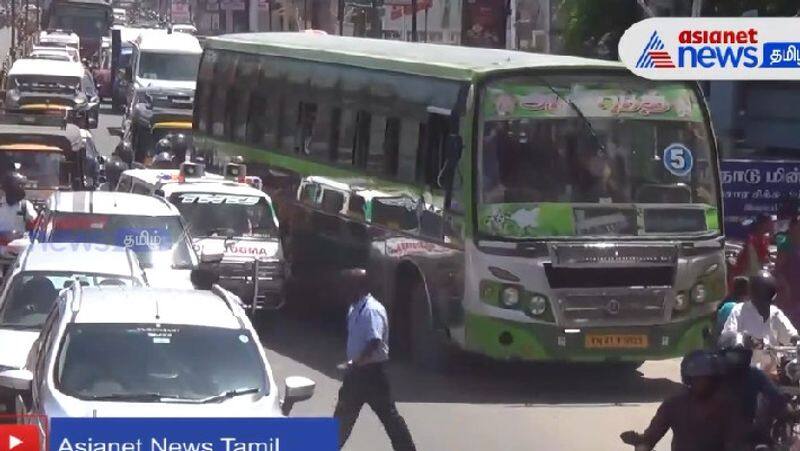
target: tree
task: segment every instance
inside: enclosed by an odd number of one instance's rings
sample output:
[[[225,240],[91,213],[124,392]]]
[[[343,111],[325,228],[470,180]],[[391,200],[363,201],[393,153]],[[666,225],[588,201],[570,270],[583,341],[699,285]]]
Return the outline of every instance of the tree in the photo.
[[[736,17],[741,16],[745,11],[756,10],[759,16],[774,17],[787,16],[795,16],[800,10],[800,3],[796,0],[705,0],[703,6],[702,15],[716,17],[732,16]]]
[[[565,20],[564,35],[565,51],[570,54],[617,59],[617,44],[624,31],[634,23],[645,17],[644,13],[636,0],[563,0],[561,4],[561,11]]]

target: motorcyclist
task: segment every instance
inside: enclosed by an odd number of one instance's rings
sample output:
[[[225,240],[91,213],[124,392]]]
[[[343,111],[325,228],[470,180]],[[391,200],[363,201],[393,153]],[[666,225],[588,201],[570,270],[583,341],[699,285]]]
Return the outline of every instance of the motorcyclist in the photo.
[[[133,160],[133,148],[131,144],[127,141],[121,140],[116,147],[113,154],[119,157],[124,163],[131,164]]]
[[[152,157],[149,162],[148,167],[161,169],[172,168],[173,152],[172,141],[167,137],[161,139],[156,143]],[[163,158],[168,155],[168,163]]]
[[[104,171],[106,178],[105,185],[101,188],[108,191],[114,191],[118,184],[120,176],[124,171],[129,169],[129,164],[117,155],[113,155],[105,162]]]
[[[0,181],[0,186],[4,192],[3,201],[0,207],[0,234],[4,235],[6,240],[13,239],[12,235],[16,233],[23,233],[27,230],[31,230],[37,218],[37,214],[33,205],[25,199],[25,189],[26,179],[20,172],[10,172],[5,174]]]
[[[173,135],[171,140],[173,153],[175,160],[179,163],[187,160],[187,156],[191,159],[192,150],[190,145],[189,140],[185,134],[181,133],[176,133],[178,134]]]
[[[751,443],[758,444],[765,444],[770,441],[769,432],[770,427],[776,419],[783,418],[790,414],[789,406],[785,398],[776,386],[762,370],[751,366],[753,351],[744,345],[744,337],[740,334],[725,333],[720,339],[720,349],[719,354],[724,365],[725,375],[723,383],[724,389],[732,399],[739,400],[742,416],[747,424],[752,425],[751,432]]]
[[[770,374],[775,374],[777,364],[769,353],[762,348],[772,346],[786,346],[795,344],[800,338],[796,329],[787,317],[773,302],[777,292],[775,278],[767,271],[763,271],[750,279],[750,301],[735,305],[722,330],[722,335],[733,334],[742,334],[746,346],[754,349],[752,364]]]
[[[737,449],[742,446],[743,418],[735,400],[727,396],[720,390],[723,373],[723,364],[718,354],[709,351],[697,350],[685,356],[681,363],[681,378],[685,388],[662,403],[647,429],[641,434],[634,431],[623,432],[620,437],[624,443],[635,446],[637,451],[652,450],[670,428],[673,434],[672,449],[682,451],[719,451]]]

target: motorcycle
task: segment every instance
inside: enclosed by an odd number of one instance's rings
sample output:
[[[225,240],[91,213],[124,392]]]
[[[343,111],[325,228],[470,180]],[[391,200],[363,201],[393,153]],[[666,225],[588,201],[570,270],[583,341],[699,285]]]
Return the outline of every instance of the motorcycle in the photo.
[[[800,449],[800,443],[798,439],[800,435],[800,389],[800,362],[798,358],[799,351],[797,346],[764,346],[762,350],[769,354],[775,364],[775,372],[770,375],[776,382],[780,391],[785,395],[789,404],[789,410],[792,414],[785,418],[775,420],[770,429],[770,436],[773,443],[773,450],[795,450]]]

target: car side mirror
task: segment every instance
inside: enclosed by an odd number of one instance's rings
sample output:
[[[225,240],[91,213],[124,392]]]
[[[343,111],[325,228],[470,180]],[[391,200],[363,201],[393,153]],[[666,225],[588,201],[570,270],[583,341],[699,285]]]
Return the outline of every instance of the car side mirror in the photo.
[[[304,401],[310,399],[313,395],[315,391],[315,383],[313,380],[300,376],[290,376],[285,379],[285,393],[284,398],[281,404],[281,409],[284,416],[288,416],[292,409],[295,403]]]
[[[19,392],[24,391],[29,391],[32,386],[33,376],[32,372],[26,369],[12,369],[0,372],[0,387]]]

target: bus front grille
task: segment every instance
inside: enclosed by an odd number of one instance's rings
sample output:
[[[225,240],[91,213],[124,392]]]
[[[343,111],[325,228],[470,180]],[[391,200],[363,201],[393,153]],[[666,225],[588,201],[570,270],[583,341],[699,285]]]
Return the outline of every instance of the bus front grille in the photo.
[[[566,267],[557,267],[550,264],[545,264],[545,271],[551,289],[582,288],[631,287],[669,287],[673,285],[675,271],[674,266],[628,267],[586,267],[582,268]]]
[[[561,313],[565,326],[606,326],[623,325],[631,323],[659,323],[664,321],[665,317],[664,303],[666,298],[666,290],[635,290],[629,293],[619,294],[594,293],[578,294],[566,294],[558,298],[558,307]]]

